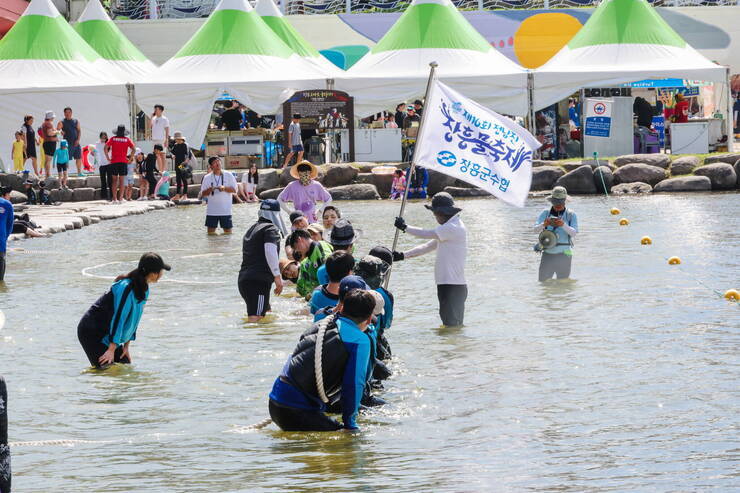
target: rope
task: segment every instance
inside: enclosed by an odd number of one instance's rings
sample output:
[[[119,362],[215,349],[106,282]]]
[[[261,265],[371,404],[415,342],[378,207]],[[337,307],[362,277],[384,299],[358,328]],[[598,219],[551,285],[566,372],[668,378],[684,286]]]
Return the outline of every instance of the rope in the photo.
[[[322,360],[323,352],[323,344],[325,332],[330,323],[334,321],[334,317],[330,316],[319,322],[318,327],[318,331],[316,339],[314,365],[316,384],[319,397],[323,403],[328,404],[329,400],[325,392],[324,385]]]

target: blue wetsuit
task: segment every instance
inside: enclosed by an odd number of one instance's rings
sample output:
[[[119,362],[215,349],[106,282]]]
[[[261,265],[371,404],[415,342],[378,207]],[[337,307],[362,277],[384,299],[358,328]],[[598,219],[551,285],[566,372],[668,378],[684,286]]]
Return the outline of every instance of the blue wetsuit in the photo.
[[[7,240],[13,230],[14,214],[14,209],[12,203],[4,198],[0,198],[0,281],[4,280],[5,268],[5,258],[7,246]]]
[[[310,313],[315,314],[323,308],[336,306],[339,300],[339,296],[329,292],[327,288],[327,283],[318,287],[313,291],[310,302]],[[314,320],[315,322],[319,320]]]

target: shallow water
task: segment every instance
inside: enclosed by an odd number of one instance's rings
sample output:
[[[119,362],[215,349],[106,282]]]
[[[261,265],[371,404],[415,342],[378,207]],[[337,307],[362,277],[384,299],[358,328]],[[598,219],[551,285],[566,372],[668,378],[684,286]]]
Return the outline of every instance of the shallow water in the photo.
[[[260,326],[244,323],[245,308],[236,288],[241,236],[257,213],[254,205],[235,207],[235,236],[206,237],[202,227],[204,209],[195,206],[124,218],[43,239],[10,244],[9,271],[0,298],[8,322],[0,332],[0,372],[10,385],[10,441],[66,439],[97,441],[66,446],[29,446],[13,448],[14,491],[203,492],[268,491],[683,491],[740,489],[738,441],[740,306],[724,301],[714,292],[740,287],[740,194],[698,194],[616,198],[575,198],[571,206],[578,213],[581,230],[574,259],[573,281],[539,285],[536,280],[539,257],[530,249],[536,238],[529,228],[546,202],[535,198],[522,210],[489,200],[462,201],[470,242],[466,327],[459,329],[440,329],[433,278],[433,256],[405,261],[394,270],[391,286],[397,301],[394,327],[389,331],[395,375],[385,385],[386,406],[361,417],[362,434],[304,434],[280,432],[274,425],[255,431],[246,427],[267,418],[267,393],[307,322],[302,303],[288,296],[273,301],[274,321]],[[158,250],[174,268],[153,290],[132,349],[134,365],[92,372],[76,339],[76,323],[90,304],[110,285],[106,278],[130,269],[141,251]],[[365,234],[357,249],[363,253],[377,242],[390,244],[398,202],[342,203],[344,211]],[[432,227],[432,217],[419,203],[408,206],[408,222]],[[622,228],[608,210],[617,205],[632,224]],[[666,257],[680,255],[682,266],[667,266]],[[644,234],[652,236],[653,246],[640,246]],[[404,249],[417,241],[401,235]]]

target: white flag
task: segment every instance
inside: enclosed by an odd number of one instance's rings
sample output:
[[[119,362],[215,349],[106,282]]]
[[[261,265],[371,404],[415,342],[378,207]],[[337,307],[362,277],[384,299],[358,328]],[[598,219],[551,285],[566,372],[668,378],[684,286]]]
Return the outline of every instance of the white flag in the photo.
[[[511,120],[463,96],[437,80],[433,80],[424,109],[424,121],[417,140],[415,162],[419,165],[457,178],[487,191],[506,202],[519,207],[523,207],[531,185],[533,152],[542,145],[529,132]]]

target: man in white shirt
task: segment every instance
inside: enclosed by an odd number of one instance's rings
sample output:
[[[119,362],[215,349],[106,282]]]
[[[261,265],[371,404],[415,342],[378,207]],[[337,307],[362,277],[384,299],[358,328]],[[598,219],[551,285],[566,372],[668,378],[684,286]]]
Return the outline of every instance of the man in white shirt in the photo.
[[[408,226],[403,218],[397,217],[394,225],[402,231],[417,237],[431,239],[425,243],[405,252],[393,251],[394,261],[398,261],[419,256],[437,250],[435,265],[435,276],[439,305],[439,313],[444,325],[450,327],[463,326],[467,288],[465,276],[465,262],[467,250],[467,231],[459,215],[461,209],[454,206],[454,199],[447,192],[440,192],[433,197],[432,204],[424,206],[432,211],[439,225],[433,229],[424,229]]]
[[[209,158],[208,162],[212,171],[203,178],[201,189],[201,195],[207,202],[207,212],[205,224],[209,235],[215,235],[217,227],[222,227],[224,234],[231,234],[232,228],[232,194],[236,193],[237,183],[236,179],[233,174],[228,171],[222,171],[220,158],[214,156]]]
[[[165,155],[169,147],[170,131],[170,123],[168,118],[163,115],[164,109],[163,105],[158,104],[154,106],[154,112],[151,119],[151,135],[154,145],[158,144],[163,146],[165,153],[161,153],[157,155],[157,167],[159,172],[162,173],[166,167]]]

